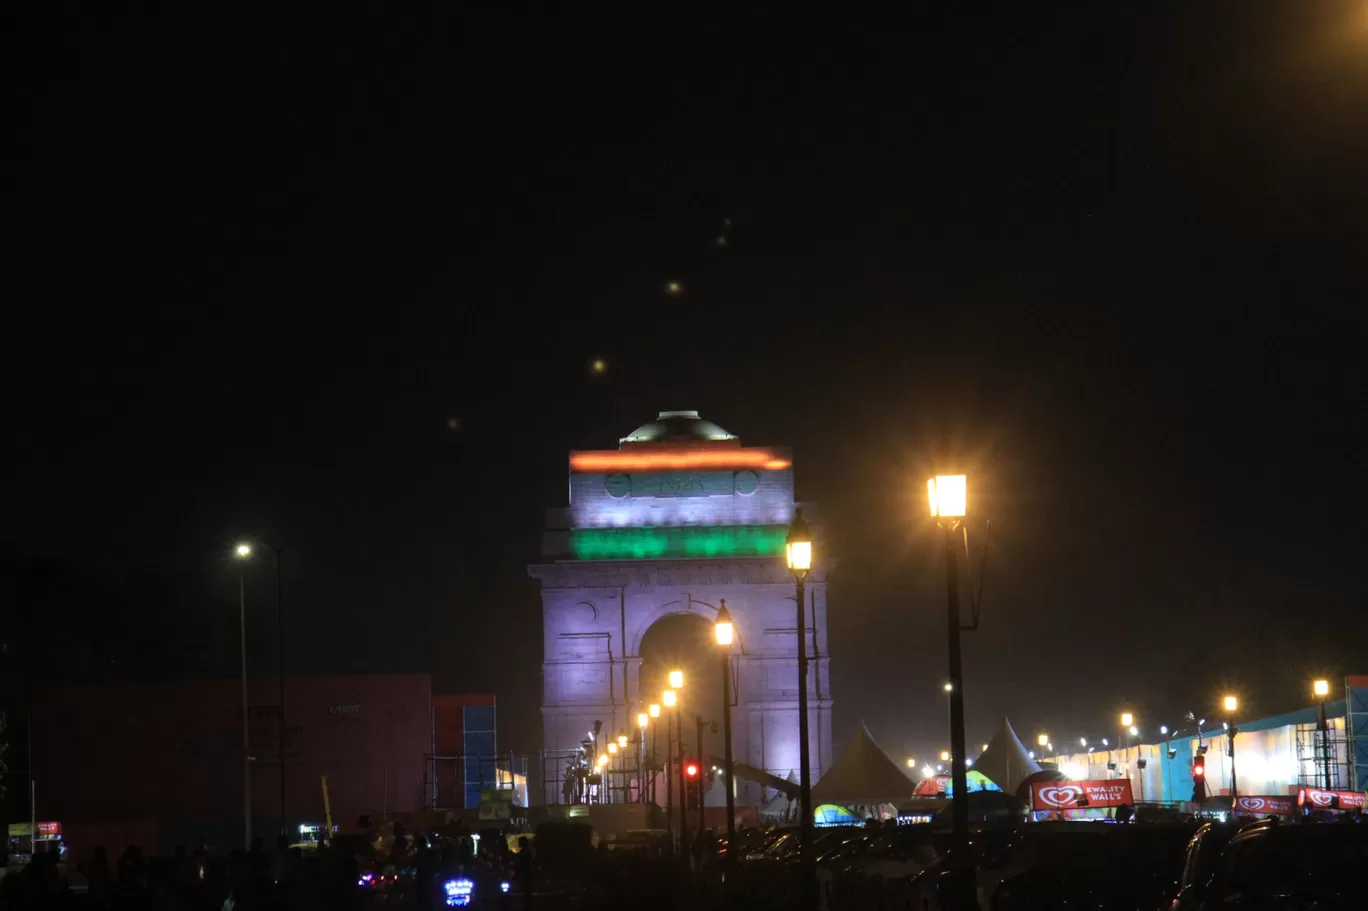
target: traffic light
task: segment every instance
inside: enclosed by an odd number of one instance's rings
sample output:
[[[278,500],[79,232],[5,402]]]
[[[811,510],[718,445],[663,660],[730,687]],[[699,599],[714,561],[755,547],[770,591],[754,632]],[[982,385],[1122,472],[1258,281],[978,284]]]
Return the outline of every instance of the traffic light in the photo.
[[[1193,759],[1192,768],[1194,787],[1192,801],[1196,803],[1203,803],[1207,797],[1207,789],[1205,777],[1205,760],[1203,752],[1199,752]]]
[[[697,808],[701,801],[700,776],[700,767],[699,760],[692,758],[685,758],[683,770],[685,779],[683,801],[684,807],[691,810]]]

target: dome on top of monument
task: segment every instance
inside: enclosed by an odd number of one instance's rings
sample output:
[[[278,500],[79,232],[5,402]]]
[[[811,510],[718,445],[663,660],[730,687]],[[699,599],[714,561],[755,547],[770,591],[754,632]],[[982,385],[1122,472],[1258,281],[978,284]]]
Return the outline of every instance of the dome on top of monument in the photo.
[[[662,411],[655,420],[642,425],[628,435],[620,439],[620,443],[647,443],[736,440],[735,436],[712,422],[701,419],[697,411]]]

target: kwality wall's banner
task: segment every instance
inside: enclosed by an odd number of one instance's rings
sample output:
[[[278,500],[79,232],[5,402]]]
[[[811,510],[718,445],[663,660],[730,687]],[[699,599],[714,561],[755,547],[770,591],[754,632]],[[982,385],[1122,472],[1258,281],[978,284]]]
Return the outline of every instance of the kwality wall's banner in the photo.
[[[1238,796],[1235,800],[1234,811],[1238,813],[1248,813],[1262,815],[1292,815],[1296,808],[1296,800],[1290,796]]]
[[[1303,788],[1298,791],[1297,806],[1312,808],[1331,808],[1335,806],[1338,797],[1337,807],[1343,809],[1364,808],[1368,803],[1364,793],[1308,788]]]
[[[1132,790],[1129,780],[1086,780],[1069,782],[1043,782],[1031,784],[1032,809],[1037,810],[1075,809],[1082,808],[1107,808],[1133,804]]]

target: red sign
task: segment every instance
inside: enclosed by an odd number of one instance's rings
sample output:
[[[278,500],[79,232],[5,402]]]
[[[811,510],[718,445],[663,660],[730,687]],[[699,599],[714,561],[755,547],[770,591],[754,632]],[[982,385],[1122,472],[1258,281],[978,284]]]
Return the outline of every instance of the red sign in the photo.
[[[1238,796],[1235,800],[1234,811],[1238,813],[1249,813],[1263,815],[1291,815],[1294,811],[1295,807],[1293,799],[1289,796]]]
[[[1297,806],[1331,809],[1335,798],[1338,798],[1338,808],[1343,809],[1364,808],[1368,801],[1363,793],[1309,788],[1299,789],[1297,800]]]
[[[60,822],[52,821],[41,821],[37,823],[38,834],[41,836],[57,836],[61,834],[61,827]]]
[[[1039,782],[1031,785],[1032,808],[1036,810],[1091,808],[1108,808],[1134,804],[1129,780],[1086,780],[1067,782]]]

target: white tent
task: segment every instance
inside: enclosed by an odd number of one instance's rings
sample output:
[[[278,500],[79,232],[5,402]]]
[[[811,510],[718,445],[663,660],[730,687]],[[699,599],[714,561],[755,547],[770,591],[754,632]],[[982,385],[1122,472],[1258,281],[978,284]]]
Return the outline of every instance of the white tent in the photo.
[[[987,749],[974,761],[973,769],[981,773],[996,784],[1006,793],[1014,794],[1022,781],[1031,775],[1040,772],[1041,768],[1031,757],[1015,733],[1008,720],[1004,718],[1000,729],[990,742]]]
[[[916,784],[880,749],[862,722],[856,727],[854,739],[842,752],[825,775],[812,789],[813,807],[828,803],[840,806],[892,804],[911,798]]]

